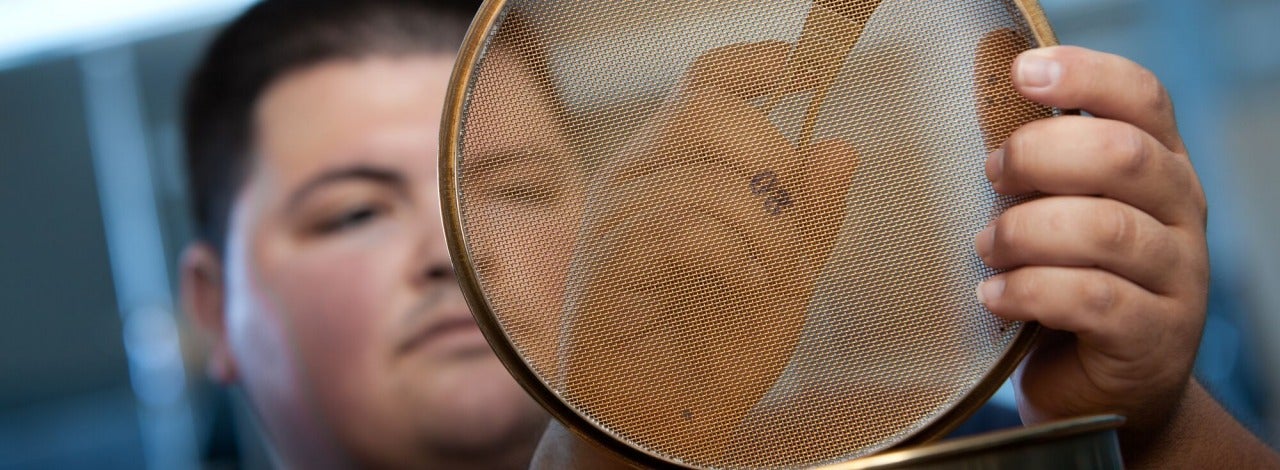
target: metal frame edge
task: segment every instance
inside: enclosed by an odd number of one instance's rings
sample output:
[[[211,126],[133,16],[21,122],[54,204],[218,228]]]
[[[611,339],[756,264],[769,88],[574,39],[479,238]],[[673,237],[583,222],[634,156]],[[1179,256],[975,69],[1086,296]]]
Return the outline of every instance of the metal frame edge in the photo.
[[[486,301],[467,251],[457,191],[458,139],[461,128],[461,115],[466,103],[467,91],[473,80],[473,72],[495,24],[508,4],[508,0],[484,0],[471,24],[458,54],[447,90],[440,131],[439,164],[440,202],[447,243],[460,287],[475,319],[496,355],[521,386],[546,410],[574,434],[635,464],[659,468],[692,468],[623,444],[619,438],[604,430],[559,400],[515,350]],[[873,455],[928,443],[943,437],[980,408],[1000,387],[1034,345],[1040,329],[1036,323],[1026,323],[996,365],[957,405],[911,436]],[[1039,47],[1059,45],[1038,0],[1012,0],[1027,21]],[[851,461],[822,465],[816,468],[844,468]]]

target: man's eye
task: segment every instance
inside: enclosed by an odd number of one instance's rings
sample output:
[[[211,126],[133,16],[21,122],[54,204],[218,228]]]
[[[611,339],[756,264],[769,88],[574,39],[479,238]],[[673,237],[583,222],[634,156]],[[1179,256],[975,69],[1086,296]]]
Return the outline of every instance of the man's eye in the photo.
[[[370,222],[380,215],[384,212],[379,207],[373,206],[361,206],[341,213],[334,217],[326,219],[317,227],[317,231],[322,234],[327,234],[359,227]]]

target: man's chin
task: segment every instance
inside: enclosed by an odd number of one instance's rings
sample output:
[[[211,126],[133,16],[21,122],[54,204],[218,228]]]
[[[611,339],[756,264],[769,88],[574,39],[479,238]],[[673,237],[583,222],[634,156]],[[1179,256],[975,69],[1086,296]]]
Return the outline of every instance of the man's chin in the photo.
[[[451,436],[461,444],[482,447],[501,441],[528,441],[530,446],[535,444],[547,420],[546,415],[515,381],[491,352],[477,355],[457,356],[430,373],[419,386],[426,386],[430,410],[423,410],[422,416],[428,427]]]

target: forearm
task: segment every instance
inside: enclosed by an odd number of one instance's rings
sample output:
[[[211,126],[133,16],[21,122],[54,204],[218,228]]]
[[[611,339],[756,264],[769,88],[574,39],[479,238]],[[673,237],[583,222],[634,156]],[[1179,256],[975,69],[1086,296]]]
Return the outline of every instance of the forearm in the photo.
[[[1280,468],[1280,456],[1240,424],[1194,379],[1189,385],[1184,396],[1165,427],[1144,443],[1133,448],[1124,449],[1128,467],[1133,468]]]

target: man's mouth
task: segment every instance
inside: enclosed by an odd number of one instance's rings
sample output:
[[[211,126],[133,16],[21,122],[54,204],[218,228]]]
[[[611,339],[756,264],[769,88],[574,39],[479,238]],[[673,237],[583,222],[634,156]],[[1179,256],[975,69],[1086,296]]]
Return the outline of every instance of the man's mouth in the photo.
[[[488,351],[488,345],[472,317],[464,311],[462,315],[452,312],[439,316],[427,314],[434,318],[423,327],[416,330],[410,330],[401,342],[398,349],[401,355],[422,349],[445,355],[464,354],[477,350]]]
[[[473,354],[478,351],[488,353],[490,349],[457,289],[440,286],[427,293],[420,303],[404,316],[404,320],[398,324],[399,331],[393,333],[397,338],[397,353],[402,355],[421,350],[429,351],[430,355],[444,355],[448,356]]]

